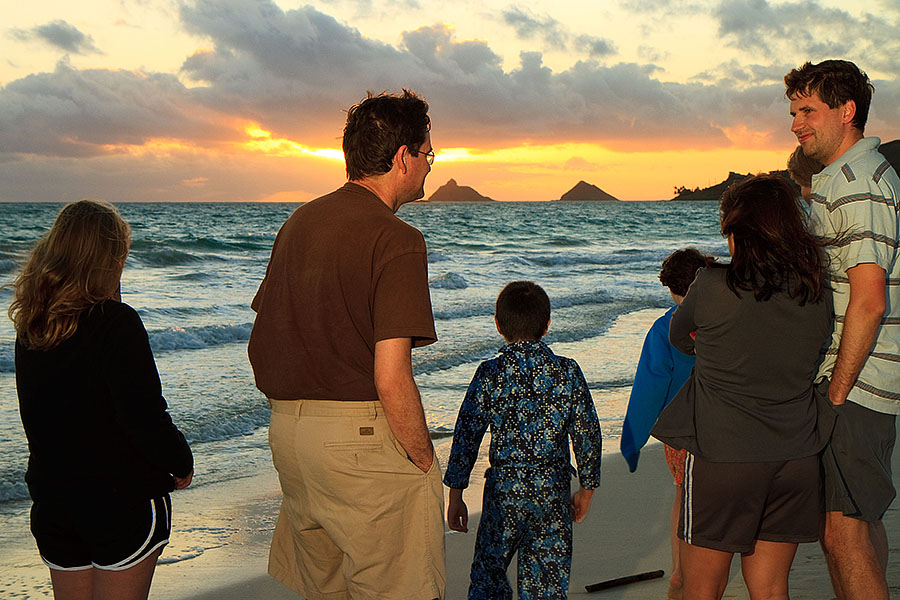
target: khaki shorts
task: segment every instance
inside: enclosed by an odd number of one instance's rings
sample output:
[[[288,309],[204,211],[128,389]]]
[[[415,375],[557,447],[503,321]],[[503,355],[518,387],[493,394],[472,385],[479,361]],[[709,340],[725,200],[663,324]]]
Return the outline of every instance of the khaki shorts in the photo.
[[[269,574],[308,600],[385,600],[427,600],[444,597],[445,584],[443,498],[440,469],[436,459],[426,474],[413,465],[391,432],[379,402],[351,402],[308,400],[270,400],[272,412],[268,438],[284,496],[270,551]]]

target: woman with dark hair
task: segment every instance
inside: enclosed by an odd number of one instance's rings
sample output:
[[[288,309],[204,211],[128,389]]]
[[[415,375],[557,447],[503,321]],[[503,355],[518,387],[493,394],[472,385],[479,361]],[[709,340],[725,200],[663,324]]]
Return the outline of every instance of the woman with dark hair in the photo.
[[[48,565],[56,599],[146,599],[157,559],[168,541],[171,524],[170,490],[188,487],[193,476],[191,451],[185,439],[170,420],[145,328],[135,310],[119,301],[119,283],[130,245],[130,230],[111,204],[86,200],[64,206],[49,232],[37,242],[15,284],[14,299],[8,312],[16,328],[15,366],[20,412],[31,453],[25,477],[32,499],[31,528],[43,561]]]
[[[670,342],[683,352],[697,356],[691,377],[660,417],[652,434],[670,446],[687,449],[679,529],[685,598],[701,600],[722,598],[734,552],[742,555],[742,572],[751,598],[788,598],[788,576],[798,543],[818,540],[820,493],[818,454],[829,437],[835,414],[815,393],[813,381],[821,351],[831,331],[831,296],[827,284],[823,241],[810,234],[792,188],[782,177],[762,175],[748,178],[725,191],[720,204],[721,229],[732,255],[731,263],[702,269],[670,321]]]

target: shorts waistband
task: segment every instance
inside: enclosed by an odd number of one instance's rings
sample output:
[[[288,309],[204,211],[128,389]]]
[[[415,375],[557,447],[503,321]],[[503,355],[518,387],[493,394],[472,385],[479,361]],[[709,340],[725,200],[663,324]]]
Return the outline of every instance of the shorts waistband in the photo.
[[[379,418],[384,416],[383,408],[380,401],[344,401],[309,399],[281,400],[269,398],[268,402],[272,411],[283,414],[288,414],[298,417],[362,417]]]

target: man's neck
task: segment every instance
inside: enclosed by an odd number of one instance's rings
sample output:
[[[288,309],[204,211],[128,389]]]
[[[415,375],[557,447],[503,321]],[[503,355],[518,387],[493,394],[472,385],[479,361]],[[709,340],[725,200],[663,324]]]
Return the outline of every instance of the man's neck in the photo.
[[[853,146],[865,136],[858,130],[854,128],[851,133],[845,136],[841,144],[832,156],[825,164],[827,166],[837,161]]]
[[[365,188],[371,192],[376,196],[395,213],[399,207],[393,192],[393,188],[385,178],[385,176],[371,176],[356,180],[350,180],[350,182]]]

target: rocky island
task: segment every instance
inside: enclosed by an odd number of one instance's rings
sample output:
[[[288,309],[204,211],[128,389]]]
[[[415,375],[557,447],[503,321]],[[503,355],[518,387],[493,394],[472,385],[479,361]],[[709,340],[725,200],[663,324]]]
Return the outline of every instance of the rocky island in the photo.
[[[450,179],[447,183],[440,187],[429,197],[422,202],[486,202],[493,201],[493,199],[482,195],[472,188],[468,186],[460,186],[454,179]]]
[[[560,197],[558,201],[618,201],[618,199],[599,188],[582,180],[577,183],[574,187]]]

